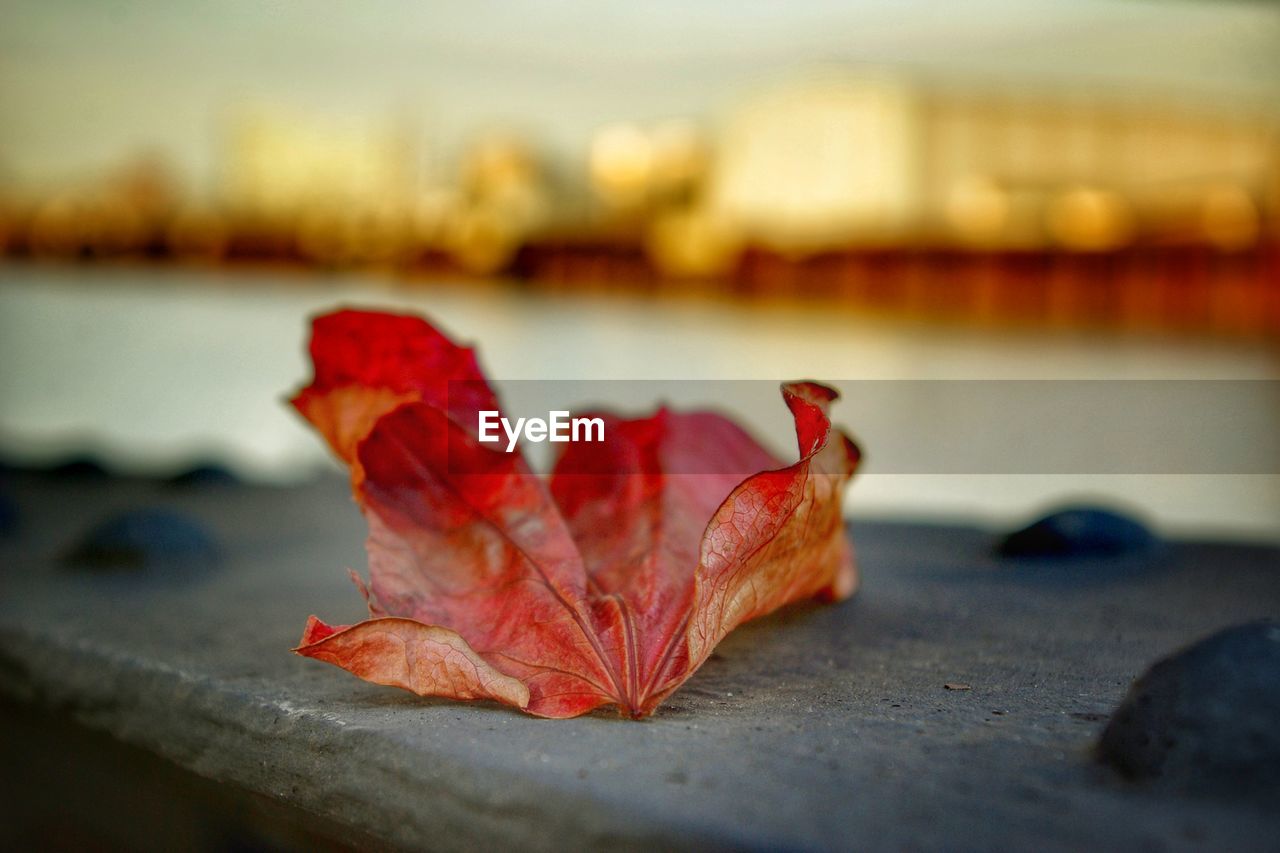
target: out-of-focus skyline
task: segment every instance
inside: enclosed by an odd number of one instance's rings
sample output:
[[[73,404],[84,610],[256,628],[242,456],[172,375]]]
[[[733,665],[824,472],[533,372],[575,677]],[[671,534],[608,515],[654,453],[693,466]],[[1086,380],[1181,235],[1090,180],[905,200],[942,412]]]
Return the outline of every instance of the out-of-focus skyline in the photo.
[[[753,90],[819,66],[878,69],[938,83],[969,82],[1007,86],[1060,86],[1263,106],[1280,100],[1280,8],[1260,3],[1125,2],[1117,0],[985,0],[975,3],[804,0],[796,3],[685,4],[664,0],[645,4],[440,2],[424,4],[400,0],[364,4],[137,2],[110,3],[4,0],[0,52],[0,180],[21,184],[65,180],[118,161],[122,153],[148,149],[162,152],[199,188],[213,180],[225,134],[238,112],[256,106],[367,121],[398,117],[420,129],[437,150],[454,151],[478,133],[496,127],[514,128],[564,157],[581,158],[593,131],[610,121],[684,117],[713,122]]]
[[[306,316],[344,302],[424,312],[464,339],[483,341],[486,362],[500,378],[1276,379],[1280,335],[1280,5],[1138,0],[873,0],[685,4],[0,0],[0,456],[33,464],[99,456],[111,469],[151,474],[210,461],[251,477],[287,481],[314,469],[324,452],[278,399],[284,389],[303,381]],[[896,515],[1003,519],[1079,494],[1100,494],[1144,510],[1163,526],[1274,536],[1280,485],[1275,474],[943,474],[918,477],[880,468],[876,427],[851,394],[844,422],[868,430],[869,473],[855,490],[856,506]],[[880,435],[929,442],[915,428],[922,411],[912,403],[876,407]],[[1124,453],[1167,441],[1148,430],[1118,431],[1110,449]],[[971,429],[974,445],[1001,454],[1001,439]],[[783,418],[776,446],[788,447],[792,425]]]

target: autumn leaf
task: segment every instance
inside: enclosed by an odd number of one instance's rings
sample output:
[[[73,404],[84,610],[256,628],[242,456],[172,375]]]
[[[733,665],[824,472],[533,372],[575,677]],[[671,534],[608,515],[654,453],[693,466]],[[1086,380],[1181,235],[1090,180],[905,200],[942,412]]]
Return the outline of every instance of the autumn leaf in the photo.
[[[548,479],[534,474],[520,453],[478,439],[479,412],[501,410],[470,349],[458,346],[421,318],[346,309],[314,320],[311,352],[316,376],[292,401],[351,469],[354,495],[368,523],[369,583],[353,577],[369,606],[370,619],[351,626],[330,626],[311,616],[296,653],[335,664],[367,680],[431,696],[496,700],[544,717],[564,718],[611,705],[636,718],[650,714],[703,664],[720,639],[739,624],[802,598],[837,600],[852,594],[858,579],[841,515],[841,495],[859,460],[858,448],[828,418],[835,391],[811,381],[782,385],[782,395],[794,418],[800,458],[789,466],[779,461],[730,420],[710,412],[659,411],[651,417],[626,420],[603,412],[604,440],[568,442]]]

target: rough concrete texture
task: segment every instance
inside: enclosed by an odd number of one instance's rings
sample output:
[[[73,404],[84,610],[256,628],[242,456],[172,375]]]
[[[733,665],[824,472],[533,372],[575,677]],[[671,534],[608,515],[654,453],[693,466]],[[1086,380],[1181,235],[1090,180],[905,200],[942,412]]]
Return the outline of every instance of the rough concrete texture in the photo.
[[[1280,810],[1246,799],[1189,796],[1129,782],[1093,757],[1105,719],[1150,662],[1220,627],[1280,613],[1280,548],[1181,542],[1135,558],[1019,562],[993,556],[997,536],[980,530],[876,523],[852,525],[865,580],[859,597],[839,606],[799,606],[731,634],[707,665],[652,718],[638,723],[602,713],[569,721],[543,721],[492,705],[423,700],[289,654],[309,612],[340,622],[361,616],[360,599],[345,577],[346,566],[363,567],[363,523],[337,480],[291,491],[241,487],[177,490],[159,483],[102,479],[74,483],[19,475],[11,483],[23,520],[17,535],[0,541],[0,690],[32,706],[54,708],[211,779],[242,786],[396,845],[450,849],[508,844],[536,850],[569,846],[914,849],[1265,849],[1277,846]],[[226,559],[202,572],[166,572],[164,565],[126,573],[85,573],[58,564],[57,556],[95,523],[141,504],[189,513],[218,536]]]

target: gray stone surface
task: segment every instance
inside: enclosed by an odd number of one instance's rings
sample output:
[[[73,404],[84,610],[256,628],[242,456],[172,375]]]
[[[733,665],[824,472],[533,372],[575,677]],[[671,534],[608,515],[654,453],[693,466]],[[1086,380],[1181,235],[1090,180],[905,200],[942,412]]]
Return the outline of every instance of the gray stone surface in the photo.
[[[203,776],[258,792],[394,845],[454,849],[510,843],[534,850],[586,845],[896,849],[1269,849],[1280,836],[1279,810],[1254,802],[1192,797],[1132,784],[1095,760],[1092,752],[1105,719],[1149,662],[1223,626],[1280,613],[1280,551],[1270,546],[1176,543],[1140,559],[1041,567],[992,557],[995,536],[972,529],[869,523],[853,525],[865,582],[857,599],[839,606],[802,606],[738,630],[654,718],[636,723],[603,713],[569,721],[541,721],[498,706],[426,700],[361,682],[334,668],[288,654],[310,612],[336,622],[360,617],[361,607],[343,569],[363,566],[363,524],[338,480],[294,490],[231,488],[175,490],[156,483],[102,479],[66,484],[19,475],[11,485],[24,521],[18,535],[0,541],[0,692],[34,707],[53,708]],[[97,574],[67,570],[55,558],[93,523],[136,505],[165,505],[208,524],[226,549],[221,566],[210,572]]]
[[[1159,780],[1183,789],[1234,796],[1258,796],[1280,802],[1280,622],[1268,620],[1225,629],[1157,662],[1137,681],[1104,730],[1099,749],[1101,757],[1134,779]]]

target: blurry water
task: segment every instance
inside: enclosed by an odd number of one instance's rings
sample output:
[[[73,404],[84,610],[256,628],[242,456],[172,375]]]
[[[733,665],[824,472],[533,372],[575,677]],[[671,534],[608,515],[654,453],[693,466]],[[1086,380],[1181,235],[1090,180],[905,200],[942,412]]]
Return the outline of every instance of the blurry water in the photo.
[[[166,471],[199,460],[217,459],[251,477],[288,481],[330,464],[321,443],[282,403],[310,375],[305,352],[307,316],[341,304],[398,307],[427,313],[457,339],[479,343],[483,363],[493,379],[827,379],[1141,379],[1145,378],[1280,379],[1280,358],[1274,348],[1260,344],[1031,332],[997,334],[976,330],[896,324],[821,307],[753,305],[720,300],[528,293],[515,286],[470,283],[400,286],[372,276],[318,276],[287,273],[226,275],[211,271],[9,266],[0,270],[0,454],[37,461],[90,450],[129,470]],[[1009,521],[1066,496],[1093,495],[1129,503],[1173,528],[1280,536],[1280,477],[1270,474],[876,474],[872,445],[867,468],[849,495],[852,512]],[[786,411],[772,394],[757,403],[706,400],[732,409],[779,452],[793,452]],[[614,405],[641,412],[658,401],[627,398],[629,386],[619,385]],[[859,413],[846,403],[836,417],[859,434]],[[878,429],[892,428],[897,413],[876,412]],[[901,413],[901,429],[909,432],[911,412]]]

